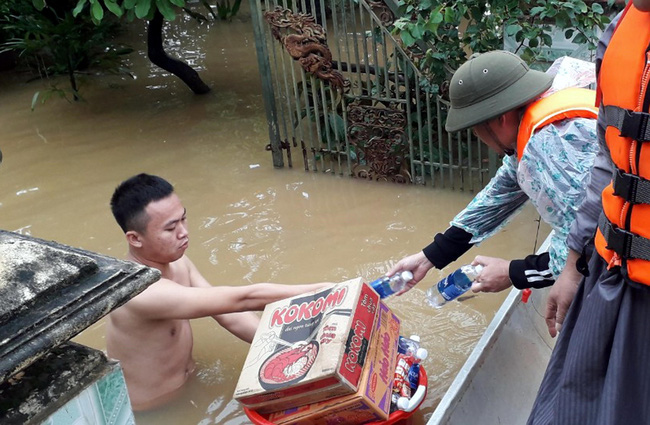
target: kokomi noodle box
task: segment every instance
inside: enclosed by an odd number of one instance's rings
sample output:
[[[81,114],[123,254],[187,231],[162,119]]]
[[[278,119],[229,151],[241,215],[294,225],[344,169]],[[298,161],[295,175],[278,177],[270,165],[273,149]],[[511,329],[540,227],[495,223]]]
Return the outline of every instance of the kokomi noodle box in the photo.
[[[262,413],[268,413],[357,392],[364,364],[367,356],[379,304],[379,296],[372,288],[358,278],[337,284],[319,292],[305,294],[268,304],[263,313],[234,393],[234,398],[247,407]]]
[[[278,425],[324,425],[339,424],[352,425],[384,421],[389,418],[394,373],[397,360],[397,348],[400,326],[400,319],[381,301],[368,359],[365,363],[360,386],[356,393],[342,396],[302,406],[289,408],[283,411],[270,414],[268,418],[269,422]]]

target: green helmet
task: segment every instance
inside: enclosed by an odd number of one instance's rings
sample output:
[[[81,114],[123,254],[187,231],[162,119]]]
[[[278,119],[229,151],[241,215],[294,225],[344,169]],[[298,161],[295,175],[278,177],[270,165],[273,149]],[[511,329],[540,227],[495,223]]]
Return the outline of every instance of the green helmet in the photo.
[[[524,61],[515,54],[505,51],[494,51],[478,55],[465,62],[454,74],[451,80],[449,90],[451,105],[447,118],[445,127],[448,132],[459,131],[499,116],[531,101],[548,89],[552,83],[553,77],[539,71],[531,70]]]

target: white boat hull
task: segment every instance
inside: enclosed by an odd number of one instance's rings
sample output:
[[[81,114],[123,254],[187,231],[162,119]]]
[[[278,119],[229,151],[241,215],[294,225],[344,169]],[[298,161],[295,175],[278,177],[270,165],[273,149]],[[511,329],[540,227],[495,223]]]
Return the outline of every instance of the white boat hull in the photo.
[[[533,404],[555,342],[550,336],[545,321],[546,300],[550,289],[533,290],[527,304],[521,303],[521,291],[513,288],[465,363],[426,425],[464,425],[475,424],[488,425],[505,424],[510,425],[525,424]]]

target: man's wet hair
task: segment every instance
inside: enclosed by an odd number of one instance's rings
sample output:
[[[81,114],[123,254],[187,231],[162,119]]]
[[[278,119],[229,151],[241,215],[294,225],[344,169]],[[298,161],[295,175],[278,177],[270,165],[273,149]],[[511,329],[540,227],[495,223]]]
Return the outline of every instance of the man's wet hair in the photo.
[[[124,232],[132,230],[144,234],[149,218],[144,210],[149,203],[163,199],[171,195],[174,191],[173,186],[163,178],[157,176],[141,173],[124,181],[115,189],[110,202],[111,210],[117,222]]]

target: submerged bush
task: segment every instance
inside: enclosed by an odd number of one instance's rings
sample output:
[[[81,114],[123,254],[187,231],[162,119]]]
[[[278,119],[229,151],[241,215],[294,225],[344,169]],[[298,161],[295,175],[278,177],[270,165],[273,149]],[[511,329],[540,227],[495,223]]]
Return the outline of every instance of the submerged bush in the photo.
[[[19,64],[44,79],[64,75],[68,77],[70,89],[59,89],[54,82],[46,97],[54,93],[66,97],[70,93],[75,100],[80,99],[78,73],[94,71],[113,73],[128,73],[128,69],[123,65],[122,58],[124,54],[131,53],[131,49],[115,42],[114,38],[120,28],[118,22],[109,18],[95,24],[89,15],[73,16],[73,8],[77,1],[58,1],[38,8],[38,1],[7,0],[0,9],[0,50],[17,52]],[[33,100],[39,99],[37,94]]]

